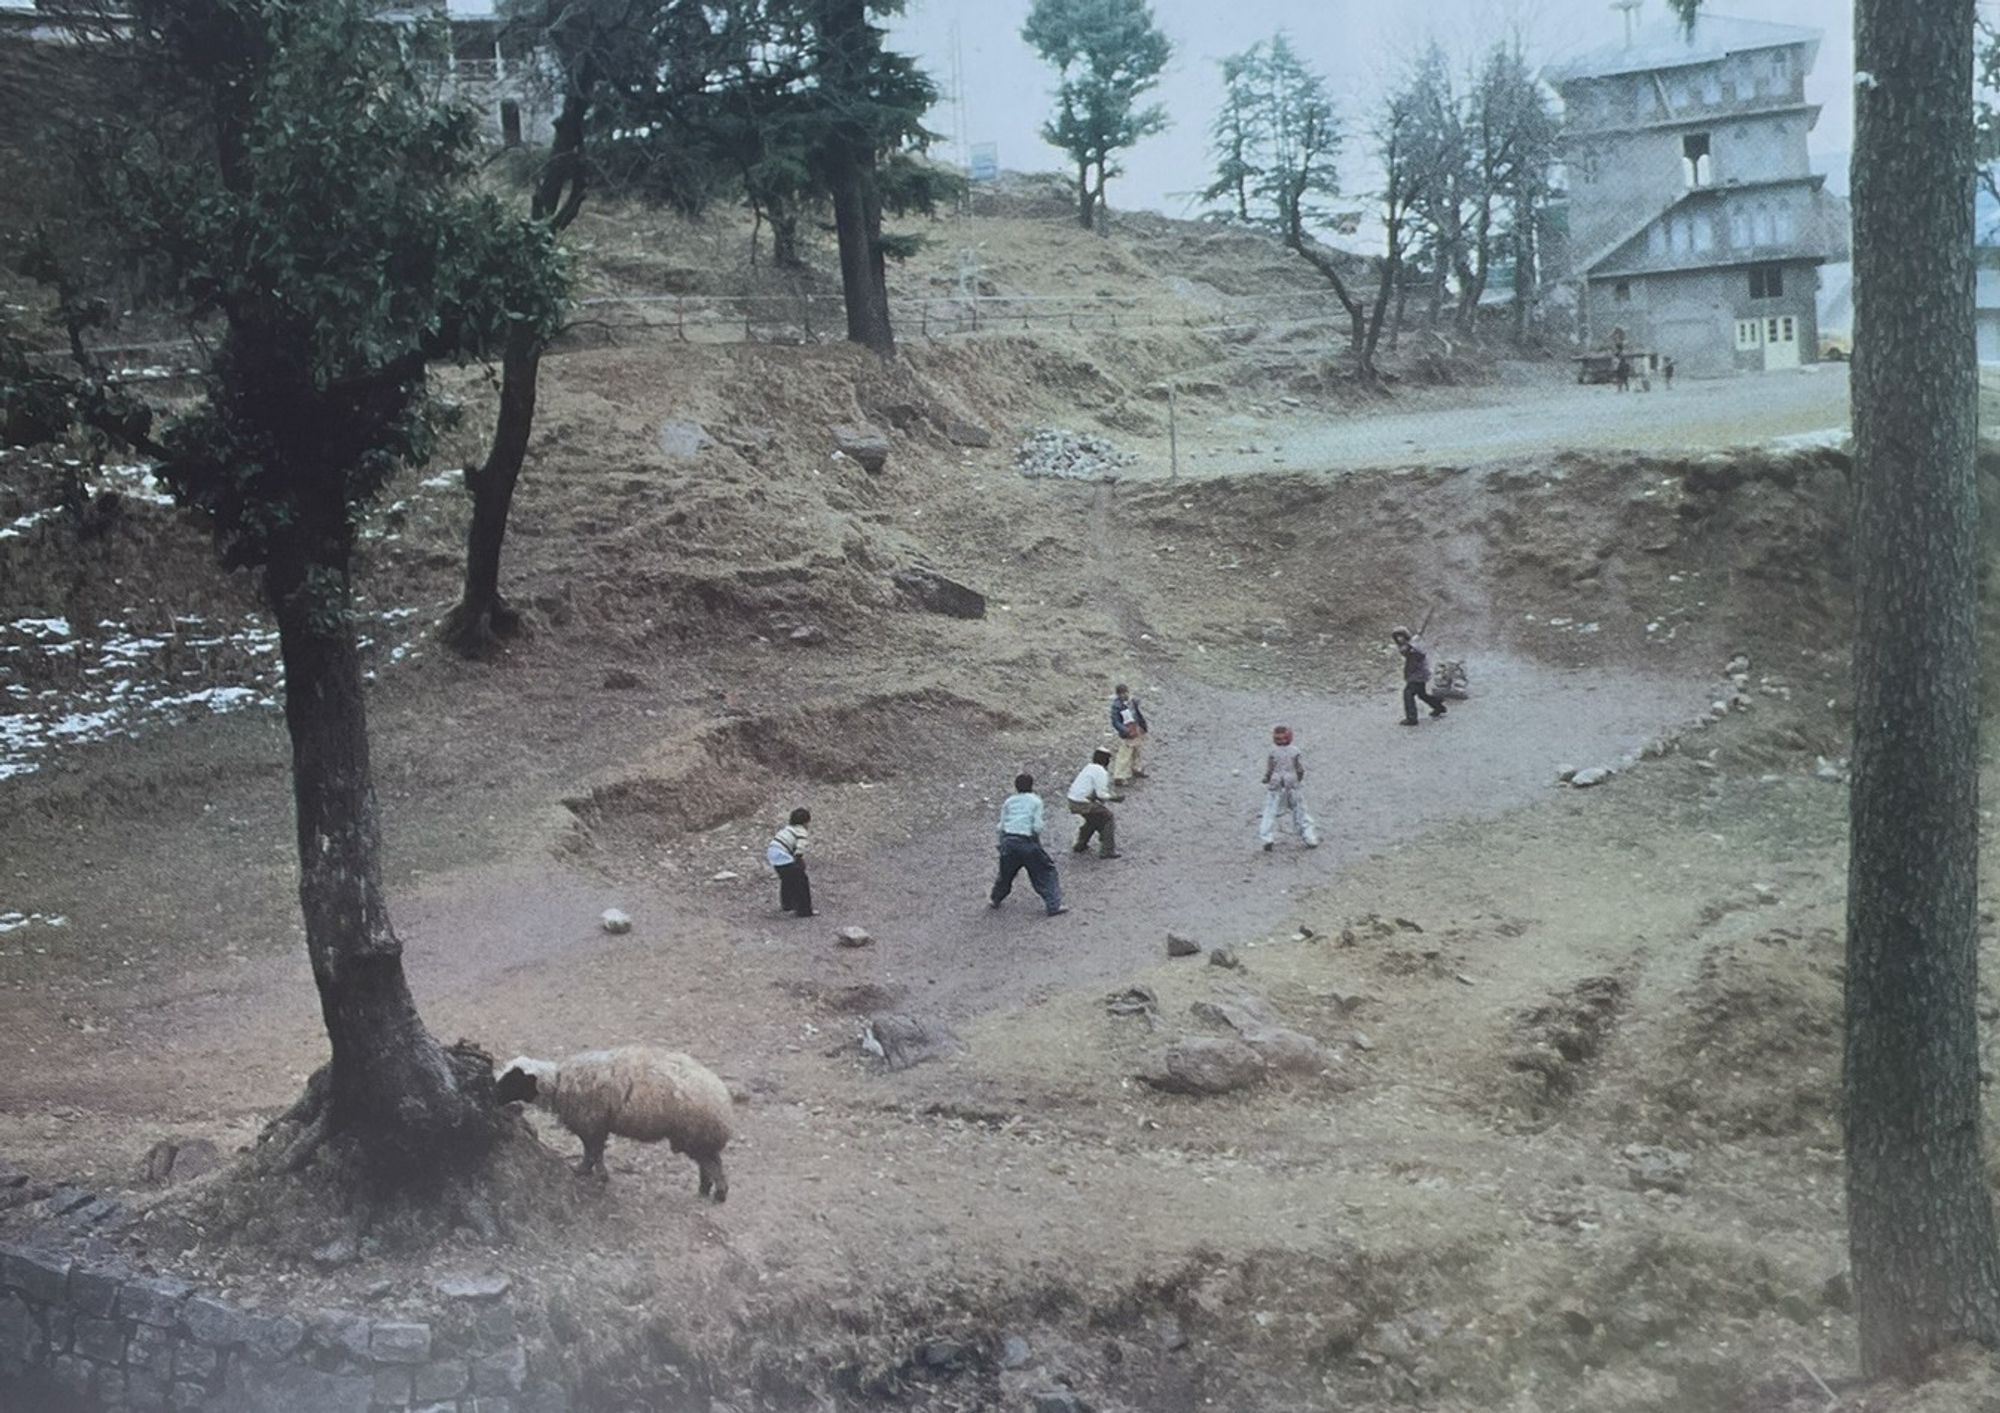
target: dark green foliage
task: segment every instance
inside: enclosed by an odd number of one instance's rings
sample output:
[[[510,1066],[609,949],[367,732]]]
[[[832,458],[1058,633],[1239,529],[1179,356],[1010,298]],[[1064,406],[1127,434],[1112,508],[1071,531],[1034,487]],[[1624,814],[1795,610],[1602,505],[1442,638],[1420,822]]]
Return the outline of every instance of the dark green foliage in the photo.
[[[425,363],[492,347],[512,317],[554,326],[565,286],[548,231],[467,190],[476,157],[470,115],[436,101],[423,71],[425,31],[380,21],[362,0],[143,0],[134,7],[130,45],[152,103],[98,124],[87,152],[94,196],[158,301],[221,328],[202,406],[167,427],[159,477],[180,499],[211,516],[229,564],[261,564],[280,553],[319,554],[348,540],[354,516],[400,463],[426,454]]]
[[[1094,226],[1109,178],[1121,172],[1114,155],[1168,126],[1168,117],[1162,105],[1139,106],[1140,98],[1154,87],[1172,54],[1172,44],[1156,25],[1147,0],[1036,0],[1022,29],[1022,38],[1060,73],[1056,112],[1043,128],[1043,138],[1069,155],[1077,170],[1079,217],[1085,228]]]

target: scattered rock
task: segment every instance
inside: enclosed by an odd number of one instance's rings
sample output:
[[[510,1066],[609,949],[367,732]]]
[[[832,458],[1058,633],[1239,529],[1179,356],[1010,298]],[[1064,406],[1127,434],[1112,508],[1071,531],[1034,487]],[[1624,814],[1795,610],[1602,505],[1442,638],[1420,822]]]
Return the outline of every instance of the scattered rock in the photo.
[[[871,933],[859,926],[849,925],[839,929],[836,934],[836,941],[839,946],[847,948],[860,948],[872,945],[874,940]]]
[[[466,1274],[442,1277],[433,1282],[433,1288],[442,1298],[482,1302],[498,1300],[511,1291],[511,1278],[498,1273]]]
[[[1817,756],[1814,774],[1820,780],[1837,783],[1845,782],[1849,777],[1846,760],[1836,762],[1823,756]]]
[[[1252,1087],[1264,1081],[1268,1074],[1263,1059],[1243,1040],[1233,1037],[1197,1037],[1180,1040],[1167,1047],[1137,1077],[1154,1087],[1172,1093],[1201,1096],[1223,1095]]]
[[[1751,662],[1747,655],[1739,653],[1730,658],[1724,669],[1724,675],[1732,678],[1741,675],[1747,675],[1750,670]]]
[[[1373,1052],[1377,1046],[1365,1032],[1356,1030],[1351,1033],[1351,1042],[1355,1048],[1364,1052]]]
[[[976,620],[986,617],[987,599],[980,592],[927,567],[918,566],[895,572],[891,577],[895,586],[927,611],[961,619]]]
[[[1134,463],[1138,457],[1121,450],[1104,438],[1058,429],[1043,428],[1033,432],[1016,448],[1015,465],[1022,475],[1032,478],[1047,477],[1087,480],[1116,480],[1118,468]]]
[[[906,1014],[896,1013],[873,1017],[865,1024],[861,1042],[864,1052],[881,1059],[891,1070],[901,1070],[955,1053],[962,1048],[962,1042],[948,1028],[919,1020]]]
[[[603,931],[611,935],[622,935],[632,931],[632,921],[629,916],[618,908],[610,908],[603,911],[600,918],[600,924]]]
[[[824,630],[817,626],[801,624],[793,627],[787,635],[786,641],[793,646],[817,646],[825,643],[826,637]]]
[[[1560,1313],[1566,1332],[1579,1338],[1588,1338],[1595,1332],[1595,1323],[1590,1317],[1579,1311],[1572,1309],[1565,1309]]]
[[[921,403],[905,398],[891,398],[874,403],[867,409],[870,415],[880,421],[885,422],[898,431],[905,431],[925,418],[925,409]]]
[[[335,1269],[352,1264],[359,1259],[359,1248],[357,1240],[352,1235],[341,1235],[312,1250],[311,1259],[315,1264],[327,1269]]]
[[[1106,1007],[1110,1014],[1119,1016],[1144,1014],[1156,1012],[1158,1007],[1157,995],[1149,988],[1135,985],[1107,996]]]
[[[1093,1413],[1092,1407],[1076,1395],[1066,1391],[1049,1391],[1033,1394],[1033,1413]]]
[[[699,422],[670,419],[662,423],[656,435],[656,442],[661,452],[672,460],[692,459],[717,445],[705,428]]]
[[[1243,1033],[1244,1042],[1251,1047],[1270,1068],[1289,1074],[1300,1075],[1319,1074],[1334,1063],[1332,1053],[1316,1039],[1297,1030],[1281,1026],[1266,1026]]]
[[[626,668],[613,668],[606,671],[600,682],[601,688],[607,690],[632,690],[642,688],[645,684],[643,679],[636,673]]]
[[[736,881],[742,876],[732,870],[722,869],[711,875],[711,881],[718,882]]]
[[[1208,960],[1210,965],[1227,969],[1241,970],[1241,963],[1232,949],[1225,947],[1219,947],[1208,953]]]
[[[1829,1307],[1842,1312],[1851,1312],[1853,1305],[1853,1294],[1851,1281],[1847,1272],[1843,1270],[1835,1273],[1826,1280],[1821,1291],[1821,1299]]]
[[[885,465],[892,448],[886,436],[873,428],[842,425],[832,428],[832,437],[836,450],[860,463],[864,470],[871,474],[879,473]]]
[[[1182,934],[1169,932],[1166,941],[1167,954],[1171,958],[1199,955],[1203,949],[1199,943]]]
[[[1197,1001],[1190,1006],[1190,1013],[1197,1021],[1243,1034],[1277,1025],[1277,1019],[1268,1003],[1259,996],[1240,994],[1222,1001]]]
[[[1591,767],[1573,772],[1568,783],[1574,788],[1590,788],[1606,782],[1612,778],[1616,771],[1609,767]]]
[[[1627,1163],[1627,1174],[1633,1189],[1640,1191],[1656,1190],[1676,1194],[1686,1192],[1692,1160],[1690,1154],[1661,1147],[1634,1144],[1625,1147],[1621,1152]]]
[[[1001,1368],[1007,1370],[1019,1369],[1027,1365],[1033,1356],[1030,1347],[1025,1339],[1017,1335],[1010,1334],[1003,1337],[998,1362]]]
[[[150,1148],[144,1161],[144,1180],[150,1185],[157,1186],[186,1181],[219,1168],[224,1160],[216,1143],[204,1138],[187,1140],[161,1140]]]
[[[953,445],[971,448],[986,448],[991,446],[994,440],[992,432],[982,425],[956,418],[948,418],[944,424],[944,435]]]
[[[1568,764],[1558,766],[1556,777],[1561,783],[1570,783],[1578,772],[1578,767]]]
[[[957,1369],[966,1362],[968,1351],[962,1344],[951,1340],[934,1340],[922,1344],[917,1351],[918,1362],[931,1371],[946,1372]]]

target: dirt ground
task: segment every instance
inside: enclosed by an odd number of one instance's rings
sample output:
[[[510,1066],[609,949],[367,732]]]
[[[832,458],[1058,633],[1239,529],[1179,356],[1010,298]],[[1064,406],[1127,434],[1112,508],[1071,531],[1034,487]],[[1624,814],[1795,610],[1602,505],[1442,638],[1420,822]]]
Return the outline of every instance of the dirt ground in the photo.
[[[459,664],[422,636],[449,598],[464,503],[439,468],[409,477],[367,533],[376,755],[394,913],[427,1021],[504,1057],[648,1040],[693,1051],[739,1091],[729,1204],[699,1205],[685,1160],[614,1139],[606,1188],[579,1185],[567,1222],[490,1250],[466,1234],[424,1259],[375,1248],[330,1271],[288,1245],[173,1244],[174,1223],[141,1224],[151,1258],[290,1299],[414,1299],[428,1262],[476,1258],[508,1269],[543,1307],[604,1314],[570,1349],[592,1407],[1025,1409],[1036,1392],[1071,1386],[1100,1409],[1816,1409],[1851,1380],[1836,1104],[1844,848],[1844,460],[1817,435],[1846,417],[1841,369],[1627,396],[1573,386],[1555,363],[1511,365],[1475,386],[1403,387],[1385,404],[1324,383],[1315,354],[1279,337],[1232,346],[1181,332],[915,345],[894,369],[842,348],[580,347],[548,360],[542,423],[512,529],[509,572],[536,630],[496,664]],[[0,790],[0,1029],[0,1154],[43,1179],[77,1179],[172,1211],[190,1195],[135,1190],[146,1148],[167,1136],[249,1144],[325,1052],[297,922],[282,723],[256,704],[38,751]],[[64,619],[68,654],[20,629],[0,670],[44,716],[101,690],[82,663],[117,631],[250,610],[173,510],[137,500],[86,544],[59,518],[0,542],[7,623]],[[1052,800],[1099,742],[1112,681],[1131,681],[1154,724],[1148,776],[1120,808],[1120,860],[1057,853],[1071,914],[1046,919],[1027,890],[989,910],[994,809],[1019,768]],[[1213,1000],[1260,1006],[1326,1048],[1312,1071],[1210,1099],[1160,1094],[1134,1077]],[[1274,721],[1296,729],[1324,846],[1255,847],[1262,750]],[[1428,617],[1436,655],[1467,662],[1471,699],[1405,730],[1387,627]],[[1023,478],[1011,462],[1021,436],[1048,424],[1100,432],[1139,454],[1115,483]],[[792,803],[813,807],[818,920],[780,916],[761,845]],[[1155,229],[1071,248],[1079,277],[1143,285],[1201,236]],[[954,1032],[954,1054],[887,1073],[857,1043],[869,1018],[895,1012]],[[927,563],[988,595],[983,620],[924,613],[890,576]],[[897,430],[880,476],[828,455],[830,426],[867,417]],[[1974,1362],[1902,1408],[1995,1406],[1992,1375]],[[1203,368],[1175,408],[1189,475],[1168,481],[1159,381]],[[217,648],[174,671],[269,690],[248,650]],[[1237,969],[1165,955],[1169,930],[1235,952]],[[699,423],[713,444],[688,456],[661,449],[664,420]],[[992,447],[954,447],[937,430],[948,414],[992,427]],[[1000,269],[1039,229],[1025,218],[994,229]],[[1152,1015],[1112,1013],[1106,995],[1149,987]],[[1616,767],[1600,788],[1560,786],[1561,767]],[[6,483],[28,515],[35,471],[17,456]],[[470,450],[489,394],[464,378]],[[939,1339],[972,1351],[946,1367],[917,1354]],[[608,938],[597,914],[616,905],[635,929]]]

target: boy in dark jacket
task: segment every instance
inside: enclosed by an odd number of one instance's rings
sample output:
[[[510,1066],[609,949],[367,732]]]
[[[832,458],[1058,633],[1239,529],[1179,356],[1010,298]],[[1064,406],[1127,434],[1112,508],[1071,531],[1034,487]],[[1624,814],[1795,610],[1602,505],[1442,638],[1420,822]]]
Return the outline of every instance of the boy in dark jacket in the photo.
[[[1392,629],[1391,637],[1404,660],[1404,726],[1415,726],[1419,723],[1415,704],[1420,700],[1431,706],[1430,717],[1437,718],[1446,715],[1445,703],[1428,692],[1430,669],[1427,651],[1405,626]]]

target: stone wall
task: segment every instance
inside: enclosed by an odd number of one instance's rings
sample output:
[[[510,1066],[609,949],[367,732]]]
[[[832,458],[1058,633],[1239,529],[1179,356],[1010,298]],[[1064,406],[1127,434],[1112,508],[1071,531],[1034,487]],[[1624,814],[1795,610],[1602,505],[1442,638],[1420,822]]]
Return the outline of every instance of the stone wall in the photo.
[[[553,1367],[540,1367],[517,1324],[508,1279],[494,1275],[439,1279],[426,1296],[426,1319],[397,1318],[338,1309],[283,1311],[244,1308],[201,1292],[184,1282],[73,1254],[67,1244],[0,1244],[0,1407],[27,1413],[92,1413],[96,1410],[259,1413],[565,1413],[570,1406]]]

